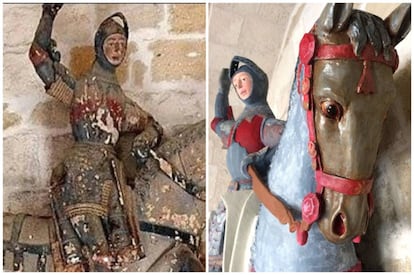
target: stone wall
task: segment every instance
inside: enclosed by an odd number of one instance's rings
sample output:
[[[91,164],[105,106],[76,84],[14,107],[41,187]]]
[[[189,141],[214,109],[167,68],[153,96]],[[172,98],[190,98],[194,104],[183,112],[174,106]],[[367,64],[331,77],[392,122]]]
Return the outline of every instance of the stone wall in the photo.
[[[270,82],[268,100],[273,111],[277,117],[283,119],[287,118],[288,103],[298,52],[298,45],[304,33],[308,31],[319,16],[325,4],[213,4],[209,6],[209,94],[208,119],[212,119],[214,115],[214,101],[218,85],[218,77],[222,67],[228,67],[233,55],[244,55],[252,59],[267,72]],[[411,271],[411,265],[411,157],[410,151],[411,113],[411,53],[412,37],[411,33],[396,47],[400,58],[400,66],[394,76],[397,84],[398,95],[391,107],[384,128],[382,141],[374,174],[375,182],[373,190],[376,208],[367,232],[357,250],[366,270]],[[209,211],[214,210],[230,179],[225,163],[225,152],[218,137],[209,129],[208,135],[209,149],[209,179]],[[354,8],[368,11],[384,18],[398,5],[394,3],[369,3],[354,5]],[[239,114],[242,107],[234,92],[230,92],[230,104],[234,104],[234,115]],[[228,26],[226,29],[220,26]]]
[[[75,76],[79,76],[88,69],[94,58],[93,42],[96,29],[103,20],[114,12],[121,11],[126,16],[130,30],[128,49],[126,60],[118,70],[118,77],[125,93],[158,120],[165,129],[167,135],[173,132],[175,125],[194,123],[205,118],[205,4],[64,4],[55,21],[53,36],[62,55],[62,63],[66,65]],[[58,102],[44,93],[43,85],[28,58],[28,51],[41,15],[41,4],[4,4],[3,9],[3,33],[4,37],[3,66],[3,202],[4,212],[23,212],[39,215],[49,215],[48,200],[48,182],[52,167],[62,160],[65,152],[73,143],[69,122],[68,109]]]

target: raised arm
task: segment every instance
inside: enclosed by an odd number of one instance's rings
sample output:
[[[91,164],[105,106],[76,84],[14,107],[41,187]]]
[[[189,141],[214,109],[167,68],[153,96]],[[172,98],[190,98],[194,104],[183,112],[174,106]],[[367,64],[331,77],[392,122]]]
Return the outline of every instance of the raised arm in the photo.
[[[224,147],[228,148],[228,139],[232,128],[235,122],[234,119],[231,106],[229,106],[229,102],[228,98],[230,86],[229,70],[224,68],[221,73],[219,81],[219,88],[218,92],[216,96],[215,105],[215,116],[211,123],[211,127],[214,132],[220,137],[223,143]]]
[[[60,64],[60,54],[56,49],[56,42],[51,37],[54,20],[59,10],[63,4],[42,4],[42,15],[37,28],[34,39],[31,45],[29,53],[29,57],[35,68],[36,72],[45,85],[46,92],[69,106],[73,95],[73,90],[75,87],[75,80],[69,73],[66,67]]]

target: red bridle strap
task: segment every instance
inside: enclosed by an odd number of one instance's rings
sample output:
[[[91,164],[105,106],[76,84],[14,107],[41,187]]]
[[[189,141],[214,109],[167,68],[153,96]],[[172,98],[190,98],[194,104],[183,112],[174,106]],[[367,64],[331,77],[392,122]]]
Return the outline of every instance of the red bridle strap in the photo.
[[[361,56],[356,56],[354,53],[352,44],[343,44],[337,45],[327,44],[323,44],[318,47],[314,59],[317,60],[326,60],[343,59],[364,61],[377,62],[382,63],[392,68],[393,72],[398,68],[398,56],[395,50],[391,48],[390,53],[391,57],[390,60],[386,60],[383,54],[376,54],[374,49],[372,45],[367,44],[360,55]]]
[[[364,180],[355,180],[332,175],[325,173],[321,170],[317,170],[315,173],[317,185],[317,191],[318,193],[322,191],[323,187],[325,187],[334,191],[347,195],[356,195],[367,194],[371,191],[373,183],[373,178]]]
[[[300,45],[299,55],[300,59],[300,66],[298,72],[298,83],[299,91],[302,95],[303,105],[306,111],[306,117],[308,126],[309,136],[308,150],[312,160],[312,166],[315,171],[315,175],[317,184],[317,192],[321,193],[324,187],[348,195],[353,195],[368,194],[372,187],[373,179],[359,180],[349,179],[325,173],[323,169],[320,152],[318,146],[314,121],[314,107],[312,85],[313,70],[312,66],[315,60],[355,60],[362,61],[364,66],[360,80],[358,84],[358,92],[375,92],[370,65],[371,62],[378,62],[391,67],[394,72],[398,66],[398,55],[394,49],[390,49],[390,60],[386,60],[383,54],[377,55],[372,45],[367,43],[359,57],[355,55],[351,44],[341,44],[337,45],[331,44],[326,44],[318,45],[316,38],[313,33],[308,33],[303,36]],[[303,70],[303,77],[300,81],[300,71]]]
[[[368,44],[365,46],[361,54],[357,57],[354,53],[352,44],[344,44],[336,45],[328,44],[324,44],[320,45],[316,52],[314,59],[317,60],[335,60],[342,59],[362,61],[363,63],[363,68],[360,79],[357,86],[357,93],[364,93],[366,94],[373,93],[377,90],[371,67],[371,63],[374,62],[381,63],[392,68],[394,73],[398,66],[398,56],[395,50],[393,49],[390,50],[390,60],[385,59],[384,54],[376,54],[374,47],[372,45]]]

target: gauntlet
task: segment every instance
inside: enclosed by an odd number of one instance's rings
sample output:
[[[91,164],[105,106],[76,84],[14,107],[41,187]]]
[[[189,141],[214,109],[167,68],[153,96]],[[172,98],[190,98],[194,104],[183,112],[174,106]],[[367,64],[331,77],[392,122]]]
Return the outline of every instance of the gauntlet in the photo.
[[[139,164],[144,164],[150,156],[150,150],[159,144],[163,133],[162,127],[154,119],[150,126],[149,126],[142,132],[135,137],[132,147],[132,153],[137,160]]]

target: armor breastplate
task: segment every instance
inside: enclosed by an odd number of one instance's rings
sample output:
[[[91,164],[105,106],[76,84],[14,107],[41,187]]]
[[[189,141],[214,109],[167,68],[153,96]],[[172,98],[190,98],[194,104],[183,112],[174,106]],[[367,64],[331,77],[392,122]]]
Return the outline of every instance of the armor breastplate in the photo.
[[[247,153],[251,153],[259,151],[264,145],[261,140],[261,126],[264,118],[258,115],[256,115],[251,118],[246,118],[240,122],[235,130],[234,139],[239,144],[246,149]]]
[[[241,170],[241,163],[244,158],[249,154],[258,151],[264,147],[260,137],[261,129],[262,122],[264,118],[258,115],[256,115],[251,118],[247,118],[243,119],[240,123],[236,123],[229,137],[230,141],[230,145],[228,149],[227,156],[227,166],[233,180],[238,181],[248,179],[243,174]]]
[[[75,96],[72,102],[71,109],[71,123],[74,137],[76,141],[101,143],[114,145],[118,141],[124,110],[123,111],[124,99],[120,86],[116,83],[107,82],[96,77],[89,77],[78,83],[75,92]]]

